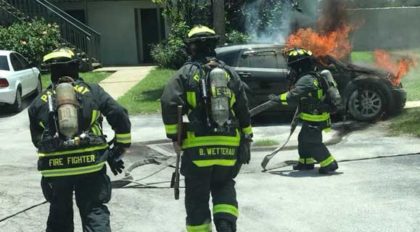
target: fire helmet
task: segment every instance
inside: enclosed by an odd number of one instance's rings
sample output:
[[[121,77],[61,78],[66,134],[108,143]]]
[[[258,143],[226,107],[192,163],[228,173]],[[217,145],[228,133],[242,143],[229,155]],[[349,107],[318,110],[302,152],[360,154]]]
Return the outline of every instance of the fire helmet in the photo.
[[[75,80],[75,79],[79,78],[79,67],[80,61],[79,59],[72,49],[68,48],[61,48],[55,50],[48,54],[43,57],[43,61],[46,66],[50,68],[51,74],[51,81],[56,84],[61,77],[70,77]]]
[[[215,31],[206,26],[201,25],[197,25],[192,28],[188,33],[187,37],[185,40],[187,47],[187,51],[190,55],[195,56],[209,56],[214,55],[214,51],[219,40],[220,36],[215,33]]]
[[[287,52],[287,64],[290,68],[291,74],[294,78],[290,78],[296,80],[299,76],[303,74],[308,72],[315,71],[315,67],[314,58],[311,51],[300,48],[295,48],[288,51]]]

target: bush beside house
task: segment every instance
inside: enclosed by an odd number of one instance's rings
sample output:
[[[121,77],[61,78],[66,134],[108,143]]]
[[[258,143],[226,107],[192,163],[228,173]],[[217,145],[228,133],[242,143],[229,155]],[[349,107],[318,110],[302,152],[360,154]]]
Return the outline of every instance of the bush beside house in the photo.
[[[32,63],[36,65],[41,64],[43,55],[57,48],[60,44],[60,33],[58,25],[49,23],[43,20],[36,20],[29,22],[17,22],[8,27],[0,27],[0,49],[5,50],[13,50],[20,53],[28,59]]]

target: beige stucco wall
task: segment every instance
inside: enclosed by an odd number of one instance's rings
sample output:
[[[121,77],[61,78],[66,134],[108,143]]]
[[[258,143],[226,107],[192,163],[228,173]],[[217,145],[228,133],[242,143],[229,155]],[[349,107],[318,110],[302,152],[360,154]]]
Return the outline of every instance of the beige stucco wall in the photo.
[[[105,65],[135,65],[139,64],[138,51],[143,49],[137,47],[135,20],[135,9],[142,8],[156,8],[155,4],[148,0],[140,0],[136,1],[103,1],[87,2],[87,22],[90,26],[101,34],[101,62]],[[55,3],[61,8],[65,10],[74,9],[85,9],[85,3]]]

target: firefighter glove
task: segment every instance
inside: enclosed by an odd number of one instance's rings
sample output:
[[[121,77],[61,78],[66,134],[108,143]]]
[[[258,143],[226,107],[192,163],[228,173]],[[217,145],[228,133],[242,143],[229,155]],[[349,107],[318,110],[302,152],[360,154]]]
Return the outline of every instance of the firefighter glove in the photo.
[[[251,157],[251,150],[250,146],[252,141],[252,137],[248,135],[243,135],[241,136],[240,145],[238,151],[238,161],[242,164],[249,164]]]
[[[122,158],[123,152],[124,154],[124,149],[117,146],[116,146],[109,150],[109,155],[107,161],[110,167],[110,168],[114,175],[117,175],[122,172],[125,167]]]

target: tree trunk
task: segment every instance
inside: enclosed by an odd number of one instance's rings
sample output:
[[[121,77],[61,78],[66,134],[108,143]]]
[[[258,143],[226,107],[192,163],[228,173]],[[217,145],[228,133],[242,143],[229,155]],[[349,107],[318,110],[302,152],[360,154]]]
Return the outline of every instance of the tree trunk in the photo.
[[[220,34],[220,44],[224,44],[226,40],[225,37],[225,11],[224,0],[213,0],[213,24],[215,31],[219,36]]]

